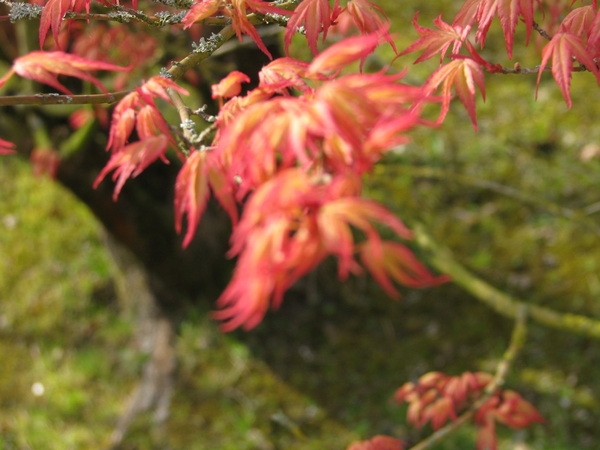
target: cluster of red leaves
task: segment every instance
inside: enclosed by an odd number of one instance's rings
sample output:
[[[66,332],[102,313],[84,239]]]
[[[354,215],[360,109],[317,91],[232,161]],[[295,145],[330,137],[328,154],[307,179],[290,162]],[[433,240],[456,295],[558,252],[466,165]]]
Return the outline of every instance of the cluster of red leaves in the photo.
[[[438,17],[433,21],[437,29],[430,29],[420,26],[416,14],[413,23],[420,37],[400,55],[419,51],[423,52],[414,63],[425,61],[439,53],[441,67],[432,74],[426,83],[431,94],[441,85],[443,100],[442,109],[438,122],[443,120],[448,111],[453,84],[460,100],[465,106],[476,130],[475,99],[477,85],[485,98],[482,67],[491,73],[503,71],[502,67],[485,61],[478,53],[468,39],[469,31],[476,25],[475,41],[483,46],[492,21],[495,16],[499,17],[505,39],[508,55],[511,59],[517,22],[521,20],[526,26],[526,43],[529,42],[534,23],[535,6],[541,6],[539,0],[467,0],[450,25]],[[538,87],[545,67],[552,59],[552,73],[570,109],[571,105],[569,90],[574,60],[594,74],[600,85],[600,73],[595,62],[600,55],[600,16],[597,12],[597,6],[595,0],[592,5],[581,6],[572,10],[564,19],[549,43],[542,49],[542,56],[537,83]],[[443,66],[443,61],[450,46],[452,45],[451,62]],[[470,56],[457,54],[465,43]]]
[[[127,178],[131,176],[135,177],[153,162],[160,158],[164,163],[168,163],[165,154],[170,144],[176,149],[176,142],[172,135],[168,125],[160,113],[154,101],[155,98],[161,98],[169,103],[171,101],[165,89],[172,89],[187,96],[187,91],[168,79],[156,75],[121,100],[114,109],[107,147],[112,153],[110,160],[100,173],[94,183],[95,188],[110,171],[115,170],[113,177],[117,182],[114,193],[115,201]],[[130,144],[126,144],[135,127],[139,140]]]
[[[176,190],[176,227],[180,231],[182,218],[186,215],[189,222],[184,245],[189,243],[206,205],[210,187],[235,224],[230,255],[239,257],[232,281],[219,299],[216,317],[224,321],[223,329],[230,330],[240,326],[248,329],[258,325],[269,306],[278,307],[286,290],[330,254],[339,262],[339,276],[343,279],[366,268],[389,294],[398,295],[391,280],[413,287],[431,286],[446,279],[432,276],[407,248],[398,243],[382,240],[373,224],[387,225],[399,238],[410,239],[411,233],[393,214],[377,203],[360,197],[360,176],[372,168],[390,148],[406,140],[405,132],[419,123],[420,105],[427,100],[422,89],[398,82],[402,75],[363,74],[334,77],[342,67],[367,55],[385,38],[383,32],[347,39],[325,50],[310,64],[288,58],[276,60],[261,69],[259,86],[242,97],[238,96],[247,77],[235,71],[212,89],[214,98],[231,98],[223,106],[216,122],[217,134],[211,148],[192,152],[179,175]],[[244,212],[238,224],[236,203],[244,202]],[[352,229],[360,230],[365,238],[364,242],[356,242]],[[291,89],[300,92],[301,96],[290,96]]]
[[[433,429],[438,430],[450,419],[456,420],[460,412],[465,410],[484,395],[484,389],[493,379],[492,375],[480,372],[474,373],[466,372],[459,376],[452,377],[439,372],[431,372],[420,377],[417,383],[407,382],[395,392],[394,400],[399,403],[405,402],[409,403],[407,418],[410,423],[417,427],[421,427],[430,422]],[[510,390],[496,392],[476,410],[474,422],[481,427],[478,434],[477,445],[477,450],[497,450],[497,440],[495,434],[495,422],[502,423],[513,428],[524,428],[535,422],[542,423],[543,419],[534,407],[517,393]]]

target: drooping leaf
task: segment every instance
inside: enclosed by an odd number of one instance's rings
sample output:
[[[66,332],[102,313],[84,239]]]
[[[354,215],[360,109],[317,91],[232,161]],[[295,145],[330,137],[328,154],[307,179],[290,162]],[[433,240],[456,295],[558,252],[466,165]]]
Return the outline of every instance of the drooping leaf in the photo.
[[[0,88],[14,72],[25,78],[31,79],[53,87],[68,95],[72,93],[63,85],[57,79],[58,75],[63,75],[75,77],[92,83],[105,93],[108,92],[102,83],[96,78],[87,73],[87,71],[103,70],[110,71],[128,71],[132,67],[121,67],[106,62],[89,60],[76,55],[70,54],[60,51],[49,52],[41,51],[33,51],[23,56],[16,58],[11,69],[0,81]]]
[[[185,249],[192,240],[208,201],[209,195],[208,171],[206,163],[208,154],[206,151],[193,151],[180,170],[177,177],[175,185],[175,228],[177,233],[181,233],[183,215],[187,215],[187,230],[182,245]]]
[[[111,157],[94,182],[93,186],[95,189],[111,170],[116,170],[112,179],[117,181],[112,199],[116,200],[124,184],[129,177],[136,177],[152,163],[160,158],[164,163],[168,164],[168,160],[163,156],[168,147],[168,140],[165,135],[151,137],[144,140],[135,142],[124,147],[117,152],[113,153]]]
[[[383,29],[387,30],[389,27],[389,22],[385,16],[382,9],[377,5],[367,0],[349,0],[346,6],[347,11],[353,19],[355,24],[362,34],[368,34],[376,32]],[[392,47],[395,53],[397,53],[396,47],[389,33],[385,33],[384,38]]]
[[[79,12],[85,7],[87,13],[89,13],[91,0],[48,0],[44,7],[40,18],[39,37],[40,50],[42,48],[48,32],[51,29],[54,40],[58,48],[60,49],[60,43],[58,38],[61,25],[65,16],[68,11]]]
[[[461,101],[465,106],[475,129],[477,130],[475,103],[476,86],[478,86],[482,94],[483,99],[485,100],[485,95],[484,76],[480,65],[470,58],[460,58],[438,68],[427,80],[425,86],[427,92],[434,92],[442,84],[442,107],[440,115],[438,119],[438,123],[442,122],[448,111],[451,98],[451,88],[453,84],[457,93]]]
[[[257,45],[262,52],[272,59],[272,56],[264,44],[258,32],[254,26],[249,20],[247,16],[249,10],[264,14],[270,13],[284,15],[291,15],[290,11],[284,10],[262,0],[230,0],[233,9],[227,8],[222,11],[232,18],[232,26],[239,40],[243,39],[242,34],[247,34]]]
[[[286,29],[284,42],[286,54],[289,54],[289,49],[293,35],[296,33],[298,28],[302,26],[305,28],[307,41],[310,49],[314,55],[318,55],[317,42],[319,34],[323,31],[323,40],[324,40],[331,25],[331,16],[335,10],[330,7],[329,0],[304,0],[297,7],[288,22]],[[334,8],[338,6],[339,0],[336,0]]]
[[[569,91],[573,67],[573,56],[596,76],[600,85],[600,73],[592,57],[587,51],[581,38],[567,31],[560,31],[554,35],[551,41],[546,45],[542,51],[542,59],[539,70],[536,87],[536,97],[543,70],[552,58],[552,74],[558,85],[569,108],[571,108],[572,104]]]

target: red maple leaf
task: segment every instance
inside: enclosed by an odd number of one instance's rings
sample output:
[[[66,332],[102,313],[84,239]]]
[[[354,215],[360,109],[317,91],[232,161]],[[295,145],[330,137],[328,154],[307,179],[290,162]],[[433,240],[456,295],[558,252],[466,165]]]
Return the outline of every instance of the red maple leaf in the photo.
[[[368,0],[349,0],[346,6],[346,10],[359,30],[364,34],[368,34],[376,32],[380,30],[389,28],[389,22],[385,16],[381,8]],[[386,41],[390,43],[395,53],[397,53],[396,47],[389,33],[386,33],[384,37]]]
[[[237,36],[240,41],[242,40],[242,33],[249,35],[259,48],[264,53],[272,60],[272,56],[264,44],[258,32],[249,20],[247,16],[247,9],[263,14],[270,13],[284,15],[291,15],[290,11],[284,10],[262,0],[229,0],[233,7],[233,9],[226,8],[223,12],[232,17],[232,26],[235,31]]]
[[[184,24],[184,29],[191,27],[194,23],[205,19],[211,16],[217,12],[220,8],[224,6],[223,0],[201,0],[194,3],[185,16],[182,21],[183,26]]]
[[[474,22],[478,22],[478,29],[476,35],[476,41],[483,46],[492,21],[497,13],[501,23],[505,38],[507,51],[509,58],[512,58],[512,51],[516,27],[520,16],[525,23],[527,32],[527,44],[529,41],[533,25],[533,19],[534,2],[539,4],[539,0],[468,0],[466,1],[453,22],[453,26],[461,28],[461,33],[465,38]]]
[[[169,164],[164,155],[168,147],[168,140],[166,136],[161,135],[159,136],[153,136],[146,139],[129,144],[113,154],[94,182],[93,186],[95,189],[111,170],[116,170],[112,179],[117,181],[112,199],[116,200],[124,184],[129,177],[135,177],[143,171],[152,163],[160,158],[164,163]]]
[[[237,71],[232,71],[223,79],[217,84],[212,86],[212,99],[221,98],[230,98],[239,95],[241,91],[241,86],[242,82],[249,83],[251,79],[244,73]]]
[[[478,86],[482,94],[483,99],[485,100],[485,95],[484,76],[480,65],[470,58],[460,58],[438,68],[428,79],[425,84],[425,88],[427,92],[434,92],[441,83],[442,85],[442,109],[438,120],[438,124],[442,122],[448,111],[451,98],[451,88],[453,84],[457,93],[461,101],[465,106],[475,128],[477,131],[477,126],[475,108],[475,100],[476,86]]]
[[[561,24],[561,31],[567,31],[575,35],[582,37],[589,34],[591,25],[596,17],[595,8],[593,5],[589,5],[577,8],[576,8],[569,13],[563,20]]]
[[[418,25],[418,11],[413,18],[413,24],[420,37],[420,38],[403,51],[400,56],[417,51],[424,50],[422,54],[415,60],[415,64],[426,60],[434,56],[435,54],[440,53],[440,65],[450,45],[453,46],[452,52],[457,53],[462,45],[464,38],[461,34],[461,29],[446,23],[441,19],[441,15],[436,18],[434,22],[438,30],[431,29]]]
[[[180,233],[184,214],[187,214],[187,231],[182,244],[184,248],[188,246],[192,239],[205,209],[210,194],[207,173],[207,160],[208,152],[204,151],[193,151],[179,172],[175,184],[175,228],[177,233]]]
[[[325,74],[340,70],[354,61],[361,60],[361,69],[366,57],[374,51],[381,41],[382,37],[387,33],[387,28],[370,34],[352,37],[347,38],[331,46],[314,58],[309,67],[309,74]]]
[[[536,87],[536,97],[543,70],[552,58],[552,74],[558,85],[569,108],[571,108],[572,104],[569,91],[573,67],[573,58],[575,58],[596,76],[598,82],[600,85],[600,73],[591,55],[586,49],[584,44],[581,38],[567,31],[560,31],[554,35],[551,41],[546,45],[542,51],[542,59],[539,70]]]
[[[52,29],[52,34],[58,48],[60,49],[60,43],[58,38],[61,25],[65,16],[68,11],[79,12],[85,7],[87,13],[89,13],[91,0],[48,0],[42,11],[40,19],[39,40],[40,49],[42,48],[49,29]]]
[[[332,24],[332,17],[339,15],[339,0],[335,0],[333,9],[330,5],[329,0],[304,0],[295,10],[289,20],[286,29],[284,41],[286,54],[289,54],[289,49],[291,42],[293,36],[301,26],[304,26],[308,45],[313,54],[318,54],[317,43],[319,34],[323,32],[323,40],[326,38],[329,28]]]
[[[92,83],[105,93],[108,92],[101,82],[96,78],[87,73],[87,71],[103,70],[112,71],[128,71],[132,67],[122,67],[100,61],[93,61],[79,56],[58,51],[51,52],[39,51],[33,51],[23,56],[16,58],[11,69],[0,81],[0,88],[15,73],[25,78],[31,79],[51,86],[68,95],[72,93],[57,80],[58,75],[65,75],[79,78]]]

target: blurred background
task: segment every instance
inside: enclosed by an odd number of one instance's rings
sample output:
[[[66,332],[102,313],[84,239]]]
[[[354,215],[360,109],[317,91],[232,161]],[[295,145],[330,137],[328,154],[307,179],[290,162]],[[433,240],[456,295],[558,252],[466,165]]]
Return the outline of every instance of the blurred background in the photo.
[[[250,332],[220,333],[209,313],[230,267],[219,262],[220,280],[206,288],[204,302],[188,301],[177,312],[178,331],[174,342],[177,360],[169,418],[157,427],[150,412],[143,413],[131,424],[120,449],[344,449],[354,440],[387,433],[413,444],[431,433],[429,426],[419,431],[405,424],[406,409],[389,402],[397,387],[435,369],[451,375],[480,370],[493,372],[507,345],[513,322],[501,317],[453,284],[417,291],[403,289],[400,301],[391,300],[371,280],[359,278],[340,285],[335,278],[335,265],[330,261],[291,292],[279,312],[270,312],[262,324]],[[477,101],[479,132],[474,131],[463,105],[453,101],[447,120],[437,129],[413,132],[411,143],[396,150],[367,181],[367,193],[390,207],[409,225],[420,221],[436,240],[452,250],[457,260],[492,285],[531,303],[600,319],[600,137],[597,84],[590,74],[574,74],[572,85],[573,108],[569,111],[551,75],[544,75],[535,101],[535,76],[486,76],[486,102]],[[0,163],[0,450],[106,448],[131,391],[138,384],[148,358],[138,334],[138,309],[119,298],[124,268],[107,249],[107,239],[101,225],[82,201],[48,177],[35,177],[25,159],[2,157]],[[594,449],[600,447],[600,346],[598,341],[530,323],[527,342],[506,380],[506,387],[516,390],[537,407],[546,422],[518,432],[499,425],[500,449]],[[449,23],[460,7],[461,1],[417,2],[378,1],[392,21],[398,47],[402,50],[418,37],[410,24],[415,11],[420,9],[419,24],[429,27],[441,12]],[[494,20],[483,57],[510,68],[517,60],[524,68],[538,65],[535,39],[530,48],[523,48],[524,32],[519,28],[513,61],[507,60],[498,20]],[[416,54],[395,60],[392,71],[410,67],[405,81],[421,84],[437,65],[437,59],[412,67]],[[435,449],[474,449],[475,428],[464,427]],[[366,65],[374,70],[394,56],[390,48],[382,48]]]

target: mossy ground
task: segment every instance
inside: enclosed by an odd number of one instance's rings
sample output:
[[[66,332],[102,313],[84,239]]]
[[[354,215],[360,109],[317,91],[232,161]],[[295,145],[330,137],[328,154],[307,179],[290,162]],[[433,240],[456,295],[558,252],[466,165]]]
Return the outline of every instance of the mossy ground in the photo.
[[[343,285],[333,281],[316,297],[290,299],[253,332],[221,335],[204,310],[192,311],[180,329],[178,343],[179,368],[166,441],[159,443],[149,415],[139,418],[125,442],[126,449],[342,449],[355,439],[381,433],[395,435],[414,443],[431,430],[415,430],[405,425],[405,410],[388,403],[396,387],[432,369],[457,374],[467,370],[493,370],[506,346],[512,325],[451,284],[424,291],[403,291],[403,299],[394,303],[369,281],[353,280]],[[600,226],[597,212],[577,221],[549,207],[549,203],[580,210],[599,201],[600,159],[581,160],[581,150],[600,143],[597,102],[598,89],[590,75],[578,74],[573,79],[573,109],[568,111],[551,77],[545,77],[534,103],[535,77],[489,76],[486,81],[487,103],[477,102],[480,133],[475,133],[461,104],[454,102],[446,122],[437,130],[416,132],[413,142],[395,154],[369,181],[369,193],[392,207],[402,219],[423,221],[436,239],[451,248],[462,263],[493,284],[530,302],[600,318],[600,238],[590,227]],[[120,313],[111,290],[110,263],[102,245],[99,228],[82,205],[48,180],[31,178],[27,165],[3,157],[0,168],[0,449],[59,449],[104,448],[119,413],[144,364],[133,347],[133,327]],[[540,410],[547,423],[523,431],[501,430],[502,449],[595,449],[600,445],[600,344],[596,341],[530,324],[528,342],[507,379],[507,386],[519,391]],[[405,43],[415,36],[409,26],[415,8],[396,6],[396,2],[382,2]],[[474,448],[474,431],[467,427],[437,448],[450,450]],[[492,181],[515,189],[519,195],[508,196],[464,178]],[[421,4],[421,23],[427,26],[439,12],[437,4]],[[486,57],[503,54],[503,43],[493,29]],[[431,68],[411,67],[409,80],[421,81]],[[537,63],[525,50],[514,57],[524,65]],[[35,382],[44,387],[43,395],[32,394]],[[394,63],[399,68],[412,62],[410,56]]]

